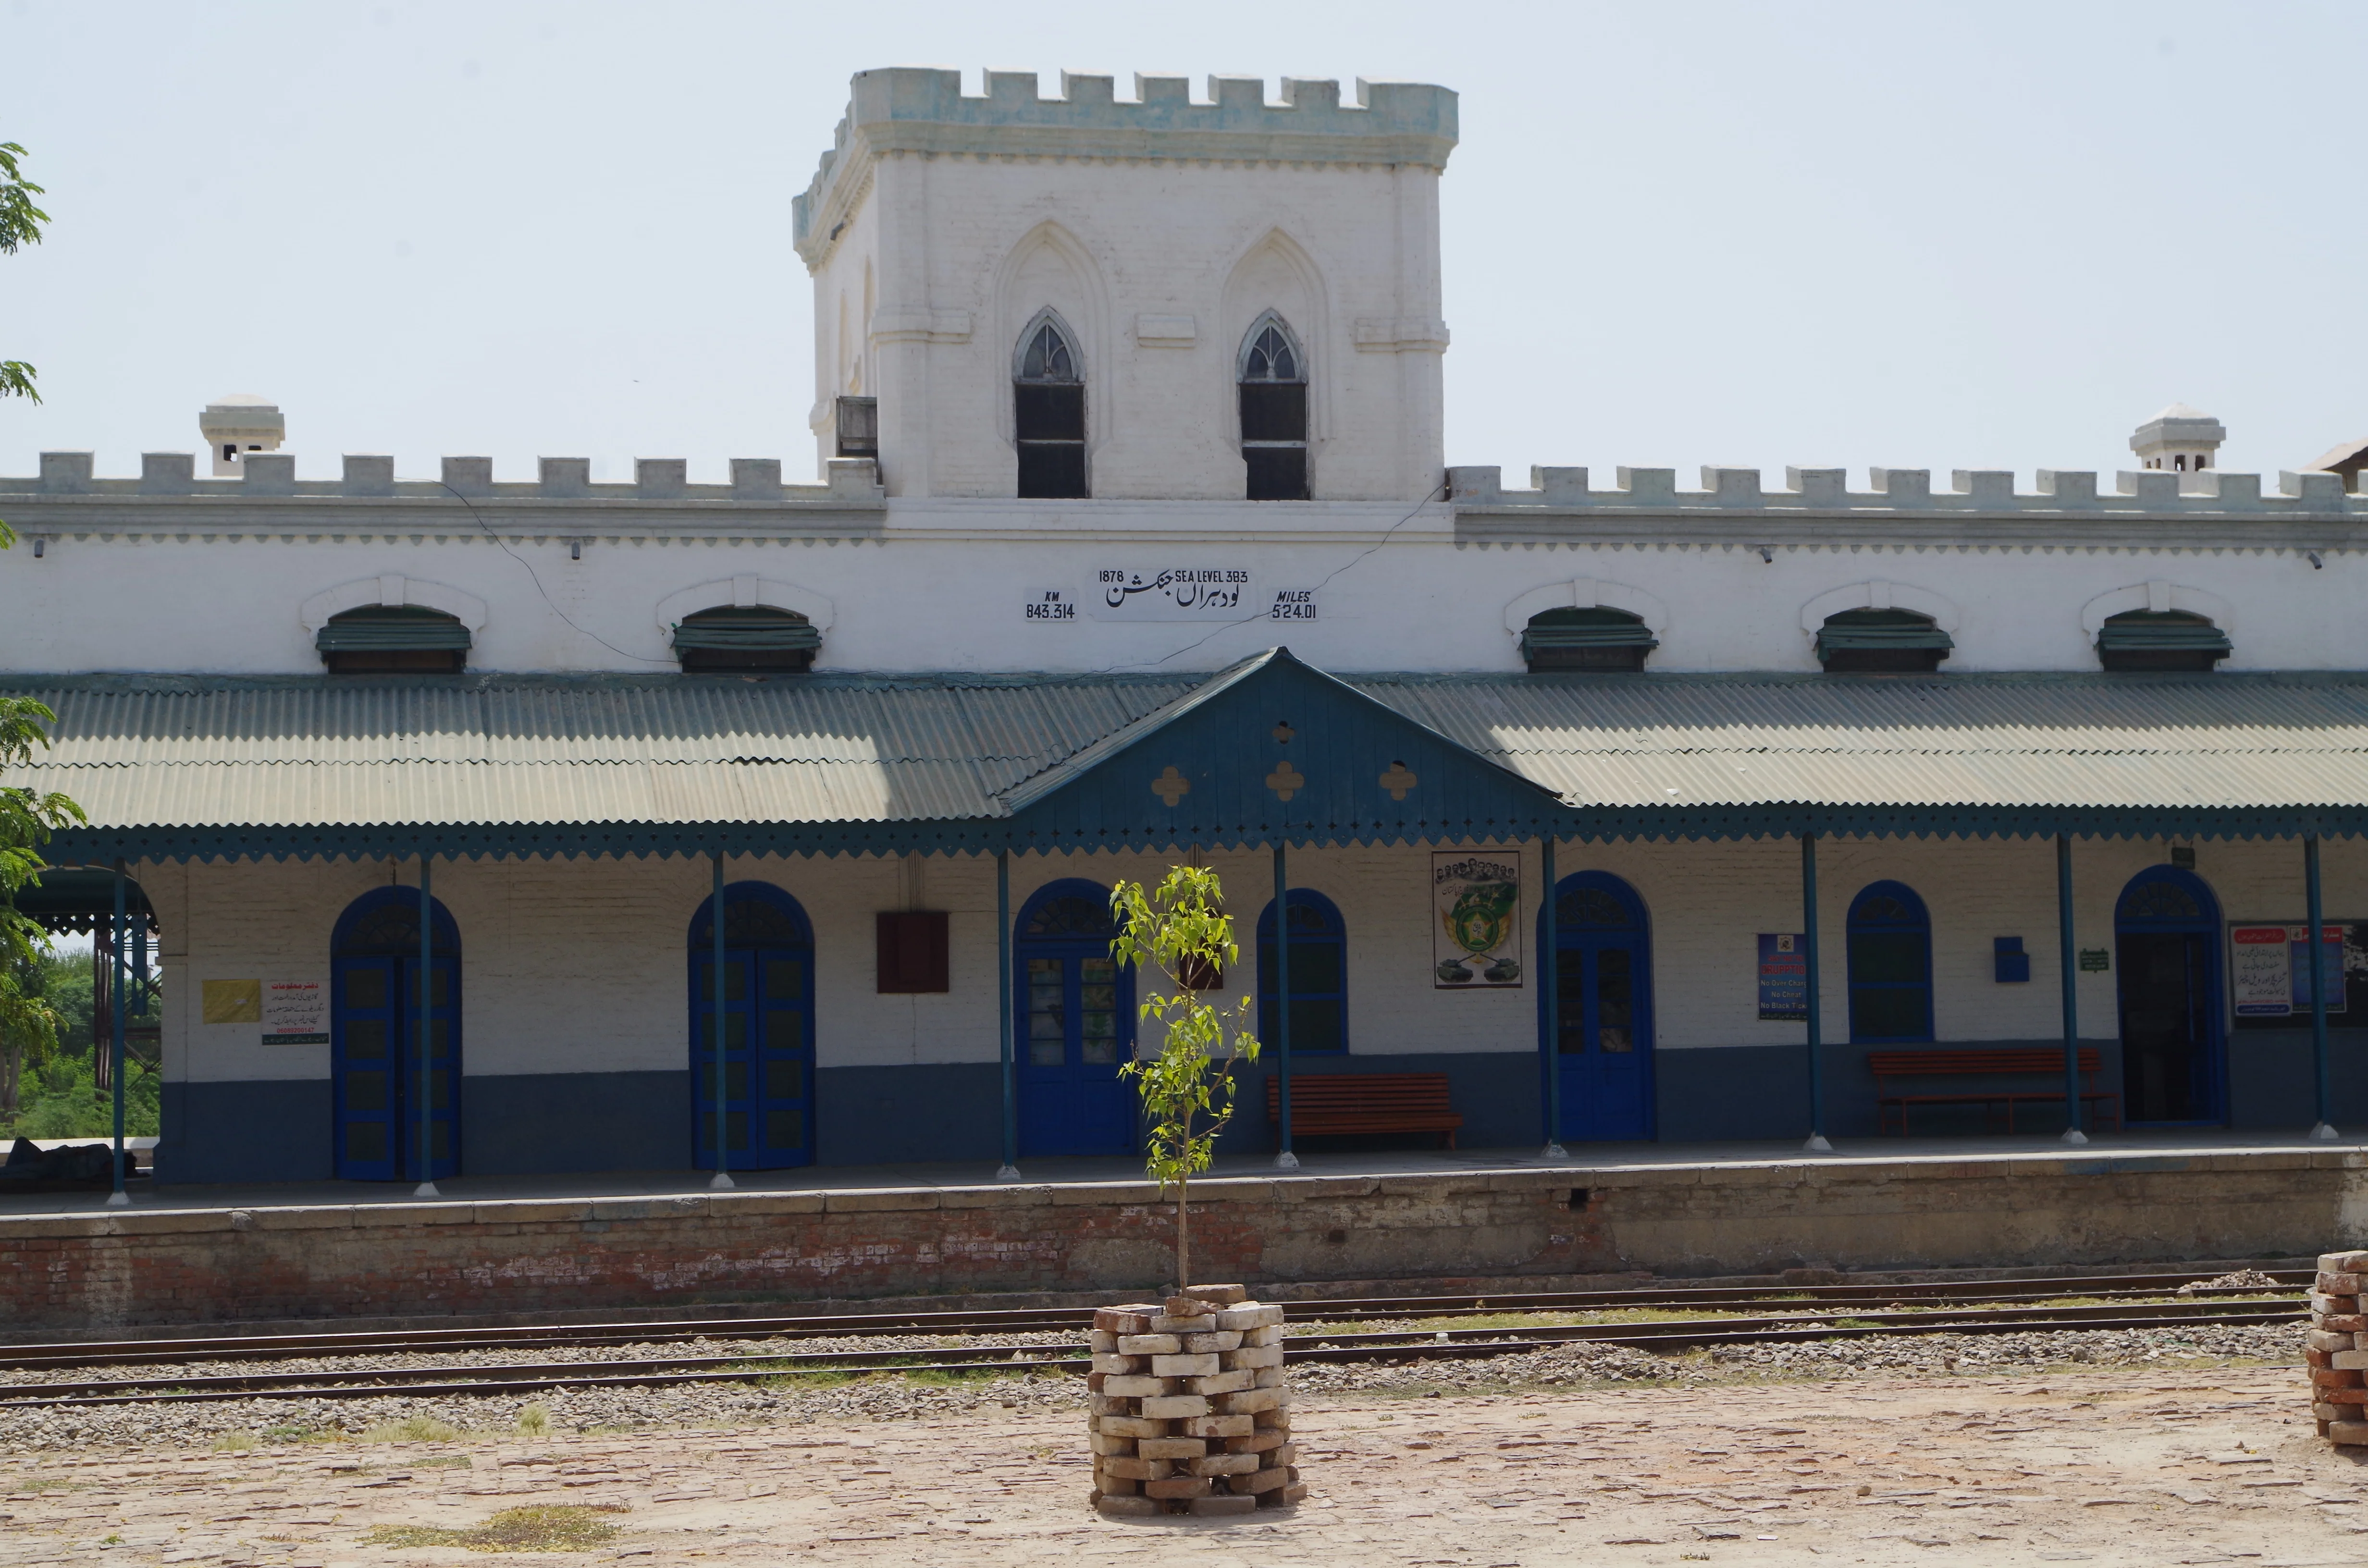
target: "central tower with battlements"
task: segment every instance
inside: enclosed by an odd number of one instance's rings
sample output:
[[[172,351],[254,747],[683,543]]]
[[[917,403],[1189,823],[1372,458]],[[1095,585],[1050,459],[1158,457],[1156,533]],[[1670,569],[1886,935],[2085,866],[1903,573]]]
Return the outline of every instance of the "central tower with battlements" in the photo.
[[[985,97],[963,97],[958,72],[899,67],[855,75],[849,110],[795,211],[796,244],[814,279],[817,459],[877,452],[887,493],[900,497],[1417,500],[1438,490],[1443,464],[1438,181],[1457,139],[1456,95],[1437,85],[1359,83],[1349,105],[1334,82],[1285,79],[1278,106],[1258,79],[1211,78],[1207,103],[1191,102],[1184,78],[1136,76],[1134,102],[1118,100],[1111,77],[1063,74],[1061,98],[1043,98],[1030,73],[987,73]]]

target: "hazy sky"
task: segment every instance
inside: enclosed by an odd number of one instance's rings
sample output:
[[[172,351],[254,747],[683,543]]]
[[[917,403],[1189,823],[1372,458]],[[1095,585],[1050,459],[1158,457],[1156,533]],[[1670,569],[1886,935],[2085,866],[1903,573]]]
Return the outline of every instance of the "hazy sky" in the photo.
[[[2216,413],[2232,430],[2224,466],[2274,472],[2368,431],[2368,363],[2359,351],[2368,218],[2362,181],[2368,6],[2352,4],[972,4],[227,3],[0,0],[0,140],[24,143],[55,222],[46,244],[0,260],[0,355],[37,364],[47,404],[0,403],[0,473],[31,473],[40,449],[96,449],[101,474],[134,474],[141,450],[198,448],[197,409],[229,390],[277,399],[304,476],[333,476],[340,452],[393,452],[404,474],[432,473],[439,453],[492,453],[498,477],[530,478],[537,455],[592,455],[602,478],[628,478],[633,455],[689,457],[695,480],[720,480],[732,455],[809,457],[809,289],[788,225],[859,68],[905,62],[1040,70],[1183,74],[1394,77],[1441,82],[1461,93],[1463,140],[1444,179],[1449,460],[1462,463],[1621,465],[1816,465],[2014,468],[2129,466],[2128,431],[2174,399]]]

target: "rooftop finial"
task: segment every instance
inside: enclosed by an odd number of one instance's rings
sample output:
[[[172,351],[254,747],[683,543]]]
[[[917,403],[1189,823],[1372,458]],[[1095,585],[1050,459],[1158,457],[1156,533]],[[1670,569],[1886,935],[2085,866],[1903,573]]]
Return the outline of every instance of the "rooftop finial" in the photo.
[[[2130,438],[2130,448],[2146,469],[2189,472],[2216,467],[2216,451],[2226,437],[2225,428],[2216,418],[2181,403],[2173,403],[2139,426]]]

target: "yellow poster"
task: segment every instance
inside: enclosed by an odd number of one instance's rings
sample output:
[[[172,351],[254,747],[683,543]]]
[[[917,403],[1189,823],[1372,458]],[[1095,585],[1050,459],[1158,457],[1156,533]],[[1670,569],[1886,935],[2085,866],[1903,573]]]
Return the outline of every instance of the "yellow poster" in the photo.
[[[260,1023],[262,1018],[261,983],[259,979],[225,979],[202,982],[202,1021],[207,1024]]]

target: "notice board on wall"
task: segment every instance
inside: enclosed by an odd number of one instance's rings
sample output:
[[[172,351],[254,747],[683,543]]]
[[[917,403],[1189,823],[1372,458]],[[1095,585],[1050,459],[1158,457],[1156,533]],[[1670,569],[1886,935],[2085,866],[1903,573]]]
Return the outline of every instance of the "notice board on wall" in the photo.
[[[2228,923],[2228,992],[2235,1025],[2239,1029],[2309,1028],[2312,1014],[2307,921],[2233,921]],[[2328,918],[2322,925],[2322,969],[2328,981],[2328,1014],[2332,1023],[2355,1025],[2368,1018],[2368,922]]]
[[[1758,994],[1758,1017],[1763,1021],[1807,1021],[1807,977],[1804,938],[1798,933],[1761,933],[1757,936]]]

